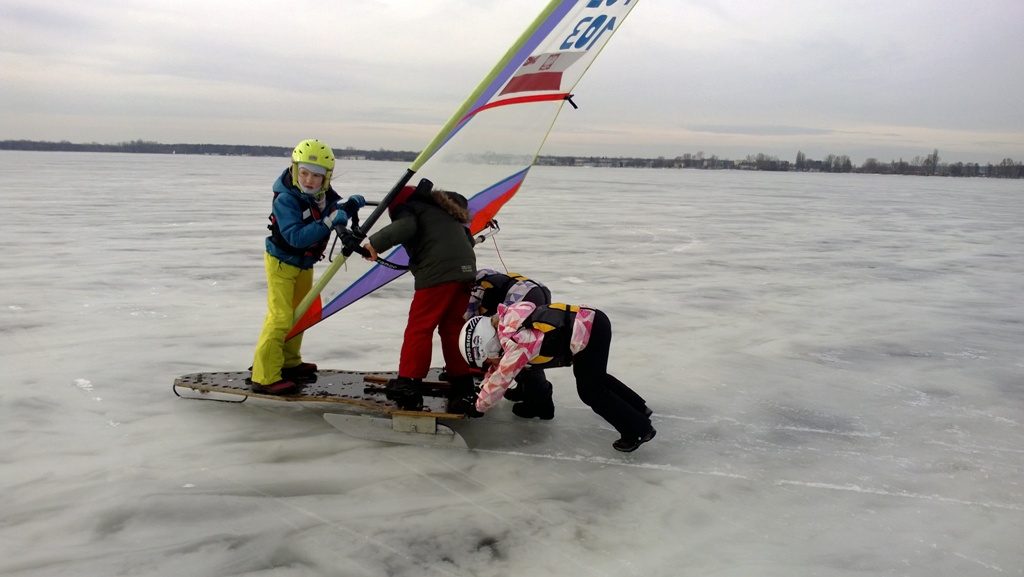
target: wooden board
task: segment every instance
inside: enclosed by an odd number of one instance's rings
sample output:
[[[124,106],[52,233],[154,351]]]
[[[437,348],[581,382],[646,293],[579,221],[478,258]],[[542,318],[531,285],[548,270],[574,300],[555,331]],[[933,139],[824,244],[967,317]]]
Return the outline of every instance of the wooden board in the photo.
[[[402,415],[412,417],[428,415],[440,419],[455,419],[464,418],[465,414],[448,412],[449,401],[443,393],[448,383],[439,380],[440,370],[435,368],[430,373],[424,383],[424,401],[422,411],[401,410],[384,395],[384,387],[387,380],[395,377],[396,373],[334,370],[320,370],[314,377],[302,381],[305,387],[294,395],[272,395],[253,392],[248,383],[250,371],[192,373],[175,378],[173,388],[176,395],[182,396],[182,392],[193,391],[199,393],[198,397],[189,394],[189,398],[200,398],[207,394],[233,395],[242,397],[238,403],[248,398],[257,398],[281,402],[320,403],[338,403],[357,406],[376,411],[386,415]]]

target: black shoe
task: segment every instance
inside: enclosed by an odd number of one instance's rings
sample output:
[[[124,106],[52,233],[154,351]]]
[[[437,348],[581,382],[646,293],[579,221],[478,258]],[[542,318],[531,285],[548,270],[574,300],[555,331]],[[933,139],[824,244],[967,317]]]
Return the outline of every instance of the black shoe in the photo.
[[[545,401],[520,402],[513,405],[512,411],[516,416],[527,419],[534,418],[538,418],[542,420],[551,420],[554,416],[554,405],[550,398]]]
[[[449,399],[467,399],[476,396],[476,389],[474,379],[472,375],[455,376],[446,375],[446,380],[449,384],[447,395]]]
[[[283,378],[288,380],[307,379],[314,377],[317,371],[317,365],[313,363],[304,363],[291,367],[282,368],[281,372]]]
[[[631,439],[621,438],[613,443],[613,448],[618,451],[623,452],[633,452],[643,444],[652,440],[656,434],[656,430],[652,427],[644,436]]]
[[[475,399],[460,398],[457,398],[449,400],[447,408],[447,413],[458,414],[467,414],[470,410],[474,408],[475,403]]]
[[[265,385],[250,381],[250,387],[253,392],[270,395],[281,396],[291,395],[299,392],[303,388],[302,385],[283,379],[271,384]]]
[[[386,382],[385,387],[386,395],[388,399],[393,400],[398,397],[421,392],[421,387],[422,383],[421,379],[416,379],[405,377],[397,377]]]
[[[525,396],[523,390],[524,387],[520,386],[515,386],[517,387],[507,389],[504,394],[504,398],[510,401],[514,402],[518,402],[523,401]]]
[[[421,380],[404,377],[397,377],[399,378],[389,380],[385,387],[385,392],[386,398],[393,401],[397,404],[399,409],[406,410],[421,410],[423,407],[423,397],[421,387]]]

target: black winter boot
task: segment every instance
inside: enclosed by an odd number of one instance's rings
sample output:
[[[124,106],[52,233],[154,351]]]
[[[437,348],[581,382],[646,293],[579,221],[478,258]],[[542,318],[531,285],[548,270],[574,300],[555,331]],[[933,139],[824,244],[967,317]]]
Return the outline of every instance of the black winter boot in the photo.
[[[531,401],[520,402],[513,405],[512,410],[515,415],[522,418],[538,418],[542,420],[551,420],[554,416],[554,406],[550,397],[550,398]]]
[[[515,387],[507,389],[504,395],[504,399],[514,402],[518,402],[523,401],[525,396],[523,391],[524,387],[520,385],[518,385]]]
[[[454,376],[447,375],[447,381],[450,386],[448,393],[448,399],[467,399],[476,396],[476,392],[475,381],[472,375]]]
[[[618,451],[623,452],[633,452],[643,444],[652,440],[656,436],[656,431],[652,426],[647,433],[639,437],[629,438],[623,437],[613,443],[613,448]]]
[[[421,388],[422,380],[405,377],[399,377],[388,381],[385,387],[385,392],[386,398],[395,402],[401,410],[421,410],[423,406],[423,397]]]
[[[300,381],[310,380],[308,381],[316,382],[317,365],[313,363],[308,363],[304,362],[294,367],[286,367],[281,369],[282,377],[287,380]]]

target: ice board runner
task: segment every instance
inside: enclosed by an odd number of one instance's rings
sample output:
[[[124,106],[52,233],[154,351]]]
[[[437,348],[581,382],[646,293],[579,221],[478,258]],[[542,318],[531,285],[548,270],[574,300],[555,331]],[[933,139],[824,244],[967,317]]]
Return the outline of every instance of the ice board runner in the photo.
[[[386,398],[384,386],[388,379],[398,376],[393,372],[367,372],[336,370],[320,370],[313,376],[303,381],[304,387],[298,394],[284,396],[255,393],[249,386],[250,371],[192,373],[175,378],[173,390],[178,397],[229,402],[242,402],[251,397],[281,402],[316,403],[335,403],[355,406],[377,413],[377,417],[364,414],[323,414],[327,422],[345,433],[358,438],[396,443],[459,448],[468,448],[464,439],[449,427],[437,421],[465,418],[465,413],[451,412],[450,402],[446,395],[447,383],[439,380],[440,369],[433,368],[424,382],[423,409],[418,411],[399,409],[395,403]]]

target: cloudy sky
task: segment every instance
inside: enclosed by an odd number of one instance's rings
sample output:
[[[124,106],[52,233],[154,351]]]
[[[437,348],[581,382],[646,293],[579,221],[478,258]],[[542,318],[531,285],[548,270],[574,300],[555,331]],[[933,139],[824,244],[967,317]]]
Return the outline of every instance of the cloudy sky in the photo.
[[[0,0],[0,138],[110,143],[138,139],[166,142],[281,145],[317,136],[337,148],[420,150],[543,6],[547,0],[347,0],[343,2],[302,3],[273,0],[89,0]],[[1024,1],[982,0],[972,3],[943,0],[757,0],[641,0],[576,89],[577,110],[565,108],[543,152],[547,154],[670,157],[699,152],[731,159],[761,153],[792,160],[799,150],[811,158],[846,154],[857,164],[872,156],[881,160],[926,156],[937,148],[943,161],[996,162],[1008,157],[1024,161]]]

